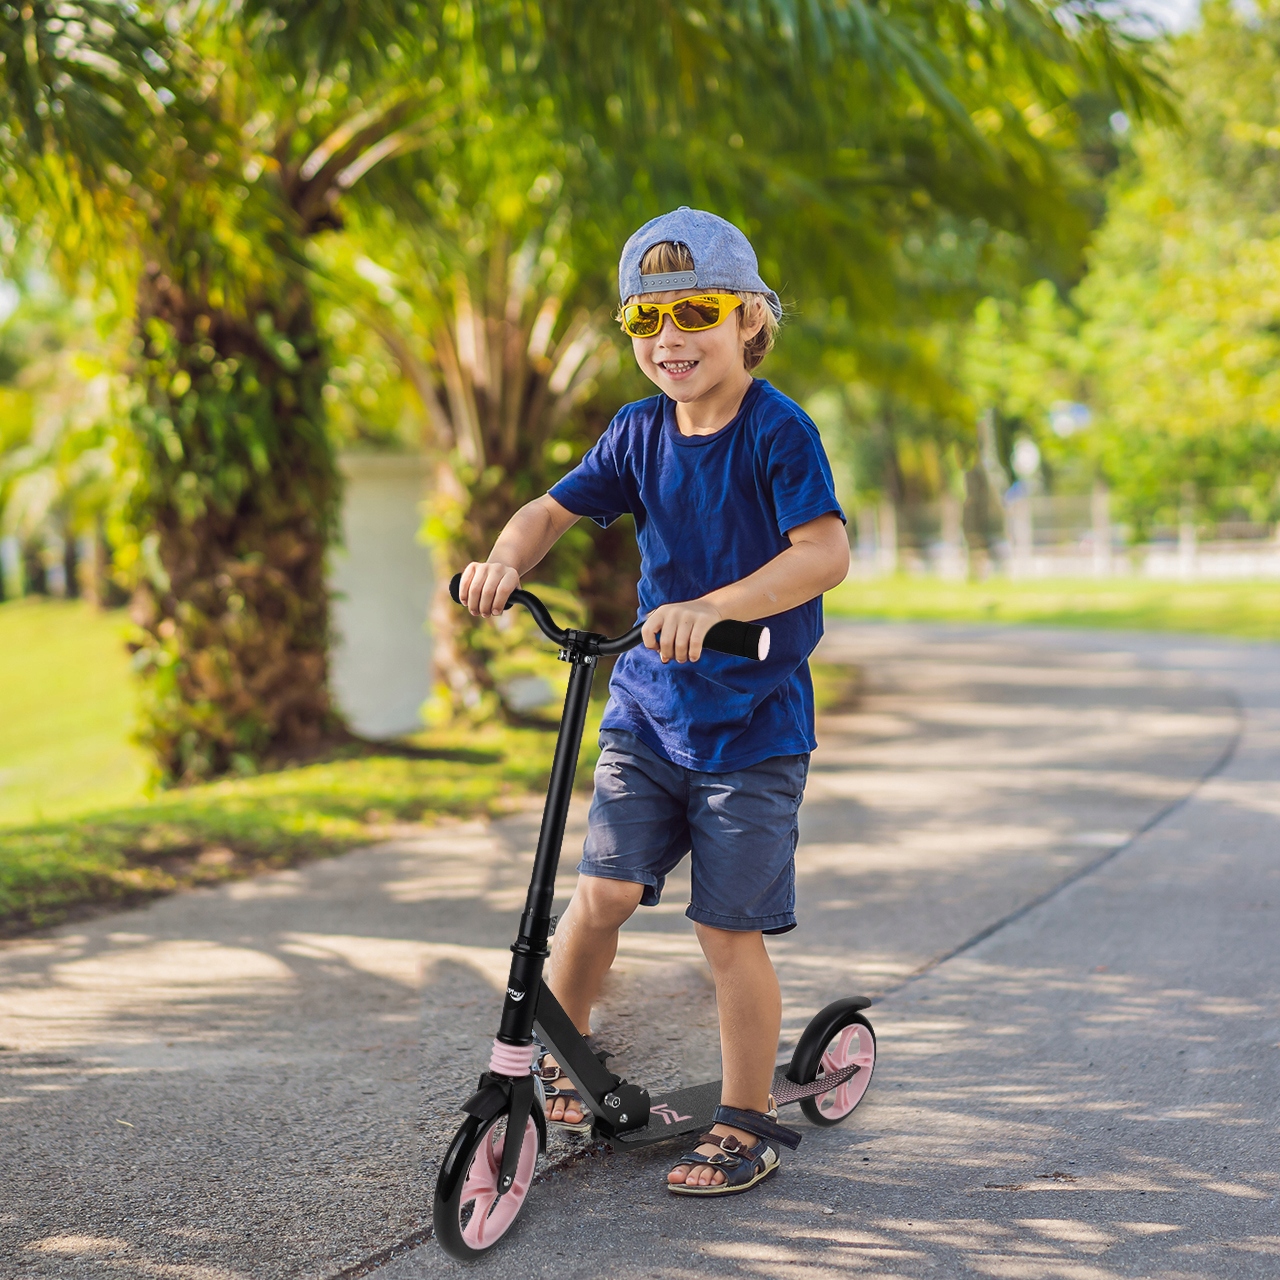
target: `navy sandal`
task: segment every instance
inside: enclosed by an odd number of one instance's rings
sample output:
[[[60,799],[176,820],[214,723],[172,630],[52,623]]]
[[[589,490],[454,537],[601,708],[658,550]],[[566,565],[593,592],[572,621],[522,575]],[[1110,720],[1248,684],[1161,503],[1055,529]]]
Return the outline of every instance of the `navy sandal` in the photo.
[[[705,1197],[738,1193],[749,1189],[775,1173],[780,1166],[778,1147],[785,1146],[794,1150],[801,1142],[801,1133],[777,1123],[777,1109],[764,1113],[720,1105],[714,1113],[713,1124],[723,1124],[749,1132],[761,1140],[753,1146],[744,1145],[733,1135],[723,1136],[708,1132],[699,1137],[693,1149],[678,1159],[673,1167],[707,1165],[722,1172],[725,1180],[718,1184],[691,1186],[681,1183],[667,1183],[667,1189],[673,1194]],[[696,1148],[705,1144],[717,1147],[715,1154],[705,1155]]]

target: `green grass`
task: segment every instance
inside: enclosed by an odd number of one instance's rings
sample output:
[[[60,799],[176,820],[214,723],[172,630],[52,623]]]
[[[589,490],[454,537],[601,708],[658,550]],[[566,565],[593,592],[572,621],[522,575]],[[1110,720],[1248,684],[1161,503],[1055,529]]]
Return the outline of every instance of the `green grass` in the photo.
[[[983,582],[945,582],[934,579],[900,577],[863,582],[850,580],[825,597],[828,616],[892,620],[1027,624],[1211,634],[1261,640],[1280,640],[1280,583],[1170,583],[1136,579],[1013,581],[998,578]]]
[[[430,731],[390,749],[353,745],[318,763],[145,796],[146,760],[129,742],[134,696],[122,641],[123,619],[68,602],[22,601],[0,607],[0,935],[53,924],[86,906],[123,905],[191,884],[212,883],[347,850],[386,835],[394,824],[506,811],[544,787],[554,747],[554,728],[492,726],[479,730]],[[595,734],[587,732],[579,778],[588,776],[595,757]]]
[[[69,821],[45,822],[0,830],[0,935],[54,924],[85,904],[123,905],[185,886],[217,882],[340,852],[391,834],[394,824],[506,811],[546,784],[555,737],[549,729],[495,727],[466,731],[436,731],[418,736],[402,755],[386,750],[352,748],[344,757],[259,775],[166,792],[148,801],[94,811]],[[584,750],[583,769],[589,768],[594,753]]]
[[[124,614],[99,614],[86,604],[32,599],[0,604],[0,825],[67,817],[100,806],[126,804],[143,798],[147,769],[143,754],[127,741],[133,720],[133,695],[129,679],[129,657],[123,644]]]

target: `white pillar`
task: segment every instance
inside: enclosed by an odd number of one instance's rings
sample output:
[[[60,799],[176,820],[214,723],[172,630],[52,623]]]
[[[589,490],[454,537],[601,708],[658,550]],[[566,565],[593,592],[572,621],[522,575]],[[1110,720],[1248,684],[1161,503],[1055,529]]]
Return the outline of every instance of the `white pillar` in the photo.
[[[1194,577],[1197,557],[1197,533],[1194,521],[1184,518],[1179,524],[1178,549],[1179,577],[1184,580],[1189,580]]]
[[[1024,483],[1021,492],[1008,501],[1009,530],[1012,547],[1012,577],[1031,577],[1034,566],[1034,534],[1031,507],[1031,497]]]
[[[1180,512],[1178,551],[1179,577],[1184,580],[1189,580],[1194,577],[1197,557],[1197,532],[1194,518],[1193,491],[1191,485],[1183,485],[1183,502]]]
[[[891,575],[898,570],[898,542],[897,515],[895,506],[889,499],[881,499],[877,511],[878,555],[878,569],[882,574]]]
[[[1107,486],[1100,481],[1094,484],[1091,500],[1091,514],[1093,553],[1093,572],[1095,577],[1109,577],[1112,573],[1112,536],[1110,495]]]
[[[21,551],[19,540],[13,535],[0,536],[0,573],[3,577],[4,595],[6,599],[12,599],[20,595],[23,589]]]
[[[62,537],[55,534],[46,539],[43,549],[47,587],[51,597],[64,598],[68,595],[68,584],[66,579],[65,552],[65,543]]]
[[[939,575],[946,580],[963,580],[967,574],[967,563],[966,546],[963,533],[963,508],[961,500],[949,490],[944,490],[941,499],[941,554],[939,564]]]
[[[332,552],[330,563],[334,640],[330,656],[330,686],[338,707],[356,733],[375,738],[389,737],[421,729],[420,708],[430,694],[431,645],[426,626],[433,585],[429,550],[419,541],[428,471],[427,461],[419,456],[351,454],[339,459],[345,482],[342,515],[343,545]]]
[[[861,574],[865,577],[874,576],[878,559],[878,541],[876,525],[876,513],[874,509],[865,505],[858,508],[856,515],[857,533],[857,554]]]

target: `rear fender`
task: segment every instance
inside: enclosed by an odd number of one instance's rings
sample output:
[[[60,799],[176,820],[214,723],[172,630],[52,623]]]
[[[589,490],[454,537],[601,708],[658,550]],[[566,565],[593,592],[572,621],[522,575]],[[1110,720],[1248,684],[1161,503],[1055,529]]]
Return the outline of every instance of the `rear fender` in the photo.
[[[808,1083],[804,1076],[811,1070],[816,1072],[822,1051],[840,1028],[847,1023],[848,1016],[870,1006],[872,1002],[868,996],[853,996],[836,1000],[825,1007],[810,1020],[798,1042],[786,1075],[788,1079],[797,1084]]]

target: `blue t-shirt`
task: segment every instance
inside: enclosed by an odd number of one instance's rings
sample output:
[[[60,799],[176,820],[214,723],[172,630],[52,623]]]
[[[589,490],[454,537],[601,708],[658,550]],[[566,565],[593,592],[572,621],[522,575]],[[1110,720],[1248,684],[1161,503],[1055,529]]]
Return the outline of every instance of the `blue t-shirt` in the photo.
[[[581,463],[549,491],[569,511],[607,525],[624,512],[633,514],[641,557],[639,618],[665,603],[691,600],[748,576],[788,548],[787,531],[830,512],[844,518],[836,498],[832,474],[816,428],[800,407],[765,381],[755,379],[734,420],[713,435],[682,436],[677,428],[674,402],[663,394],[625,406]],[[700,771],[727,772],[777,756],[803,753],[815,748],[813,695],[807,660],[822,634],[822,603],[821,597],[761,621],[771,629],[771,648],[763,663],[704,650],[698,662],[663,665],[657,653],[641,646],[620,657],[613,674],[602,727],[628,730],[674,763]]]

